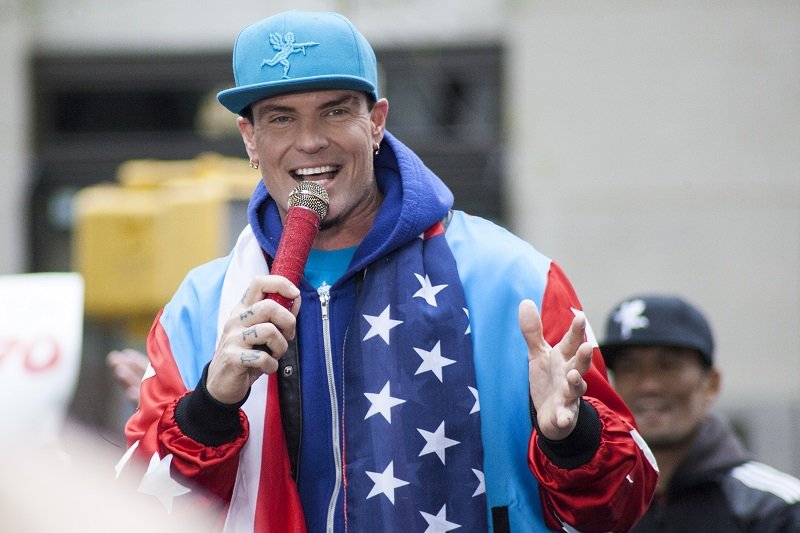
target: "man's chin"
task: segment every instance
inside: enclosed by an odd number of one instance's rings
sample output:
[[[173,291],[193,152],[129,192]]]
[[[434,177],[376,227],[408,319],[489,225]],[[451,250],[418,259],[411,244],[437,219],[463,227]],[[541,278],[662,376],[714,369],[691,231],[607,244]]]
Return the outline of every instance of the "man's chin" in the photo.
[[[325,220],[321,222],[320,227],[320,231],[324,231],[329,230],[337,226],[339,219],[335,217],[330,219],[326,218]]]
[[[678,436],[675,433],[674,428],[665,417],[644,416],[638,417],[634,415],[636,420],[639,432],[651,448],[656,443],[668,445],[674,441],[678,440]]]
[[[685,436],[678,434],[673,431],[657,430],[659,431],[650,430],[640,427],[639,431],[647,444],[653,451],[670,449],[685,445],[686,440],[687,440]]]
[[[647,443],[651,450],[655,451],[673,448],[677,444],[673,439],[658,437],[655,438],[651,437],[650,438],[644,437]]]

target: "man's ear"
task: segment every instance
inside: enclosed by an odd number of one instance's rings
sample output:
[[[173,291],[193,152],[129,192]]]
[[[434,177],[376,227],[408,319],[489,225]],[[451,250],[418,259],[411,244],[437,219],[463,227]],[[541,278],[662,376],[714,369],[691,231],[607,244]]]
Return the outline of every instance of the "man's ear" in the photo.
[[[237,117],[237,124],[245,146],[248,155],[251,160],[256,156],[256,146],[254,138],[254,126],[246,117]]]
[[[706,391],[706,403],[709,407],[716,401],[721,389],[721,373],[717,368],[713,366],[706,371],[707,390]]]
[[[389,108],[388,100],[382,98],[375,103],[371,112],[372,129],[373,139],[374,142],[379,144],[382,140],[385,132],[385,126],[388,113],[388,106]]]

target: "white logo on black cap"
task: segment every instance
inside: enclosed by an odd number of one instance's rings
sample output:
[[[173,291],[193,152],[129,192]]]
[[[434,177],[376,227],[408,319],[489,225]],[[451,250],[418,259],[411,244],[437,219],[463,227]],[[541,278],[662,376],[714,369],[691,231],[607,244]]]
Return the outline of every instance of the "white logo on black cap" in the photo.
[[[649,326],[649,319],[643,315],[646,305],[643,300],[639,299],[622,303],[617,311],[613,316],[613,320],[620,325],[621,333],[621,337],[624,339],[630,338],[633,329],[644,329]]]
[[[306,54],[306,48],[318,45],[320,43],[314,42],[296,43],[294,33],[289,31],[282,37],[280,33],[274,32],[269,35],[270,44],[277,53],[270,59],[264,59],[261,65],[261,69],[265,66],[274,66],[279,64],[283,66],[283,78],[288,78],[288,72],[290,67],[289,58],[292,54],[299,53]]]

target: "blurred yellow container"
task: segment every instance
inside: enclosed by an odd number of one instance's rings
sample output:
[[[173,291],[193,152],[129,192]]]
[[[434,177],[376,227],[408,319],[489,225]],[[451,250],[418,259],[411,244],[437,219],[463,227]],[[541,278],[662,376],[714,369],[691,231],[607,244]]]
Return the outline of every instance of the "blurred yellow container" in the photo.
[[[120,167],[128,174],[120,177],[121,184],[95,185],[82,190],[76,195],[73,259],[75,269],[83,275],[85,282],[85,308],[88,315],[107,318],[152,315],[167,302],[190,269],[211,259],[226,254],[244,222],[247,198],[258,180],[258,173],[244,174],[226,180],[219,169],[190,162],[163,162],[141,161]],[[191,176],[166,171],[192,167]],[[217,165],[224,158],[211,160]]]

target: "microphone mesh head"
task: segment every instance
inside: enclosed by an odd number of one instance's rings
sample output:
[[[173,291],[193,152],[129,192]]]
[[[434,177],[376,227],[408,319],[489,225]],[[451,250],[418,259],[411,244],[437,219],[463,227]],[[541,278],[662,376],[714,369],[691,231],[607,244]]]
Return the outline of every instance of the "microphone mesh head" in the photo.
[[[302,181],[299,185],[292,190],[288,199],[288,208],[297,207],[303,207],[313,210],[319,217],[320,221],[324,220],[328,210],[329,201],[329,197],[325,188],[315,182],[309,181]]]

